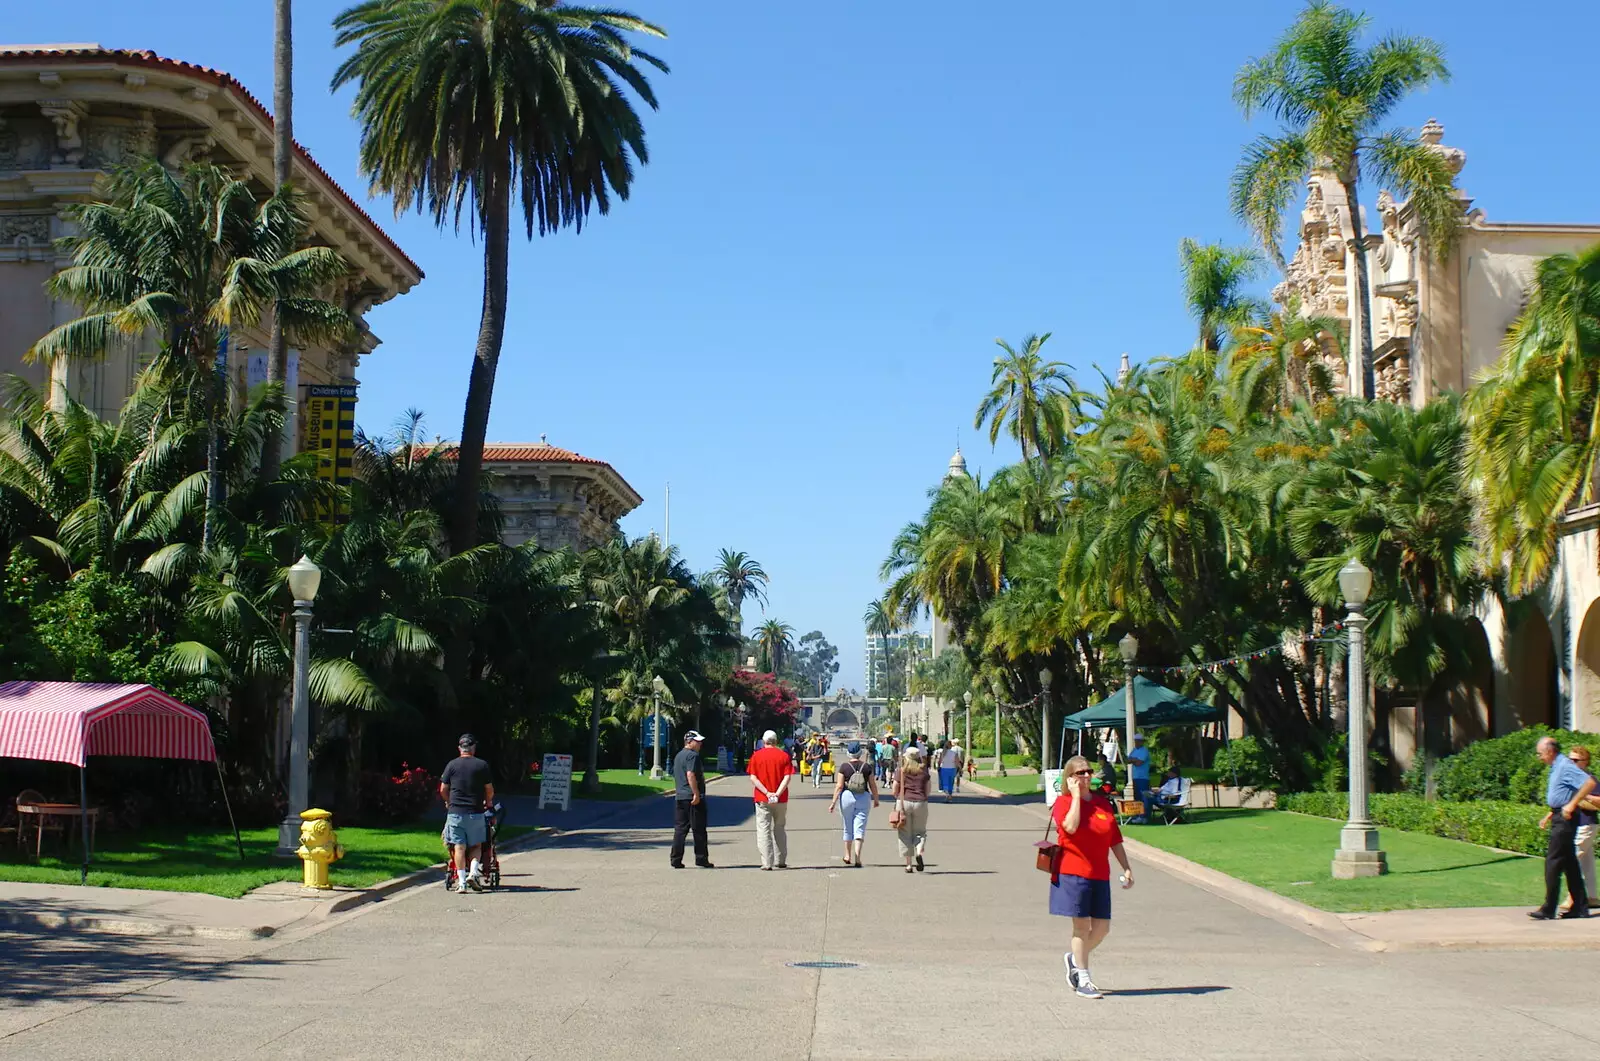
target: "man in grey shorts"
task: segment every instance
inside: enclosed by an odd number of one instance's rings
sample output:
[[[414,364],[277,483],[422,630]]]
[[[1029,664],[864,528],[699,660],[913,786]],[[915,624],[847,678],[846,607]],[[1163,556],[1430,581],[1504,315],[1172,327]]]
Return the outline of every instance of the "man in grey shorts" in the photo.
[[[447,812],[444,840],[453,847],[457,872],[456,891],[464,893],[469,889],[482,892],[482,875],[479,855],[487,835],[484,811],[493,801],[492,773],[488,764],[475,756],[477,741],[471,733],[464,733],[458,741],[459,755],[446,766],[440,776],[440,798],[445,801]]]

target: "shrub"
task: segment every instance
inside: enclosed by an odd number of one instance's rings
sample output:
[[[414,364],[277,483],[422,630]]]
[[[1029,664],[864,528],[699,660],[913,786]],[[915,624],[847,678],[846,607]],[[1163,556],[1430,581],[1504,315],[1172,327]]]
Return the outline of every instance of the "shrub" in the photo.
[[[421,816],[437,798],[439,780],[424,767],[410,768],[408,764],[403,764],[400,774],[391,778],[380,772],[366,772],[361,775],[360,816],[363,822],[397,824],[410,822]]]
[[[1547,768],[1537,761],[1535,747],[1540,737],[1554,736],[1565,750],[1578,742],[1594,748],[1600,745],[1599,735],[1535,726],[1500,737],[1475,742],[1460,752],[1439,761],[1435,767],[1436,795],[1442,800],[1465,802],[1477,800],[1492,800],[1518,802],[1542,802]],[[1407,775],[1407,791],[1421,795],[1423,772],[1415,767]]]
[[[1374,823],[1382,827],[1429,834],[1532,855],[1544,854],[1547,836],[1537,825],[1544,811],[1539,806],[1505,801],[1482,800],[1469,802],[1431,801],[1408,793],[1374,794],[1369,797],[1369,812]],[[1278,809],[1340,820],[1348,817],[1347,796],[1339,793],[1316,792],[1278,795]]]
[[[1212,767],[1225,783],[1233,783],[1236,779],[1239,786],[1249,789],[1269,788],[1274,785],[1275,775],[1265,750],[1255,737],[1244,736],[1219,749],[1214,758]]]

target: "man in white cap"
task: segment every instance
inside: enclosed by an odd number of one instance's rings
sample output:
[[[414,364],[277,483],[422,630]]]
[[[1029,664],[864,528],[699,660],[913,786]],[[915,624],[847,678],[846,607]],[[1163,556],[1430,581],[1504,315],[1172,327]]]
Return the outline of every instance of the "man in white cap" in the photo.
[[[1145,818],[1149,816],[1150,762],[1150,753],[1145,744],[1144,734],[1136,731],[1133,736],[1133,745],[1126,755],[1135,797],[1145,803]]]
[[[777,733],[768,729],[762,736],[762,746],[749,758],[748,773],[752,780],[756,827],[756,839],[762,870],[787,869],[786,816],[790,781],[794,768],[790,756],[779,747]]]
[[[683,858],[686,839],[692,830],[696,865],[702,868],[714,868],[709,859],[708,834],[708,810],[705,797],[705,778],[700,752],[705,737],[697,731],[691,729],[685,736],[685,746],[673,759],[673,775],[676,791],[674,838],[670,854],[672,868],[684,868]]]

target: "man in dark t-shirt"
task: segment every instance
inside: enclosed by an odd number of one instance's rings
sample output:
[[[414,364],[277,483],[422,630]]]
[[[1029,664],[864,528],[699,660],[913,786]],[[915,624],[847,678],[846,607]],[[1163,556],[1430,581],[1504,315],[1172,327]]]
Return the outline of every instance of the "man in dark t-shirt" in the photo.
[[[458,741],[459,755],[446,766],[440,776],[439,794],[448,809],[443,839],[453,847],[457,874],[456,891],[464,893],[468,890],[482,891],[482,879],[479,855],[487,834],[484,810],[492,803],[494,795],[491,770],[486,762],[476,757],[476,737],[466,732]]]
[[[674,838],[670,854],[672,868],[684,868],[683,860],[686,838],[692,829],[696,865],[702,868],[714,868],[709,859],[704,771],[700,753],[704,737],[694,729],[685,734],[685,747],[674,757],[672,771],[676,789]]]

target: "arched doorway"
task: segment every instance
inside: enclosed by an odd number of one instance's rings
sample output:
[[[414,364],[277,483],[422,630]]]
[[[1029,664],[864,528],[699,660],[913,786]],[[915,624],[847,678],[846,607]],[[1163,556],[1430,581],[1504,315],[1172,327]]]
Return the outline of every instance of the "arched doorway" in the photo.
[[[854,731],[861,729],[861,720],[853,708],[845,707],[838,707],[828,713],[825,720],[825,726],[829,729],[847,729]]]
[[[1422,704],[1423,722],[1418,741],[1419,750],[1436,760],[1452,754],[1473,742],[1491,736],[1494,714],[1494,666],[1489,640],[1481,623],[1475,618],[1468,621],[1466,635],[1466,651],[1472,667],[1452,683],[1432,688]]]
[[[1557,727],[1560,719],[1557,663],[1551,630],[1543,614],[1529,602],[1529,606],[1522,609],[1512,633],[1508,656],[1512,718],[1518,728],[1541,724]]]
[[[1578,633],[1573,687],[1574,729],[1591,731],[1600,726],[1600,600],[1591,603],[1585,614]]]

